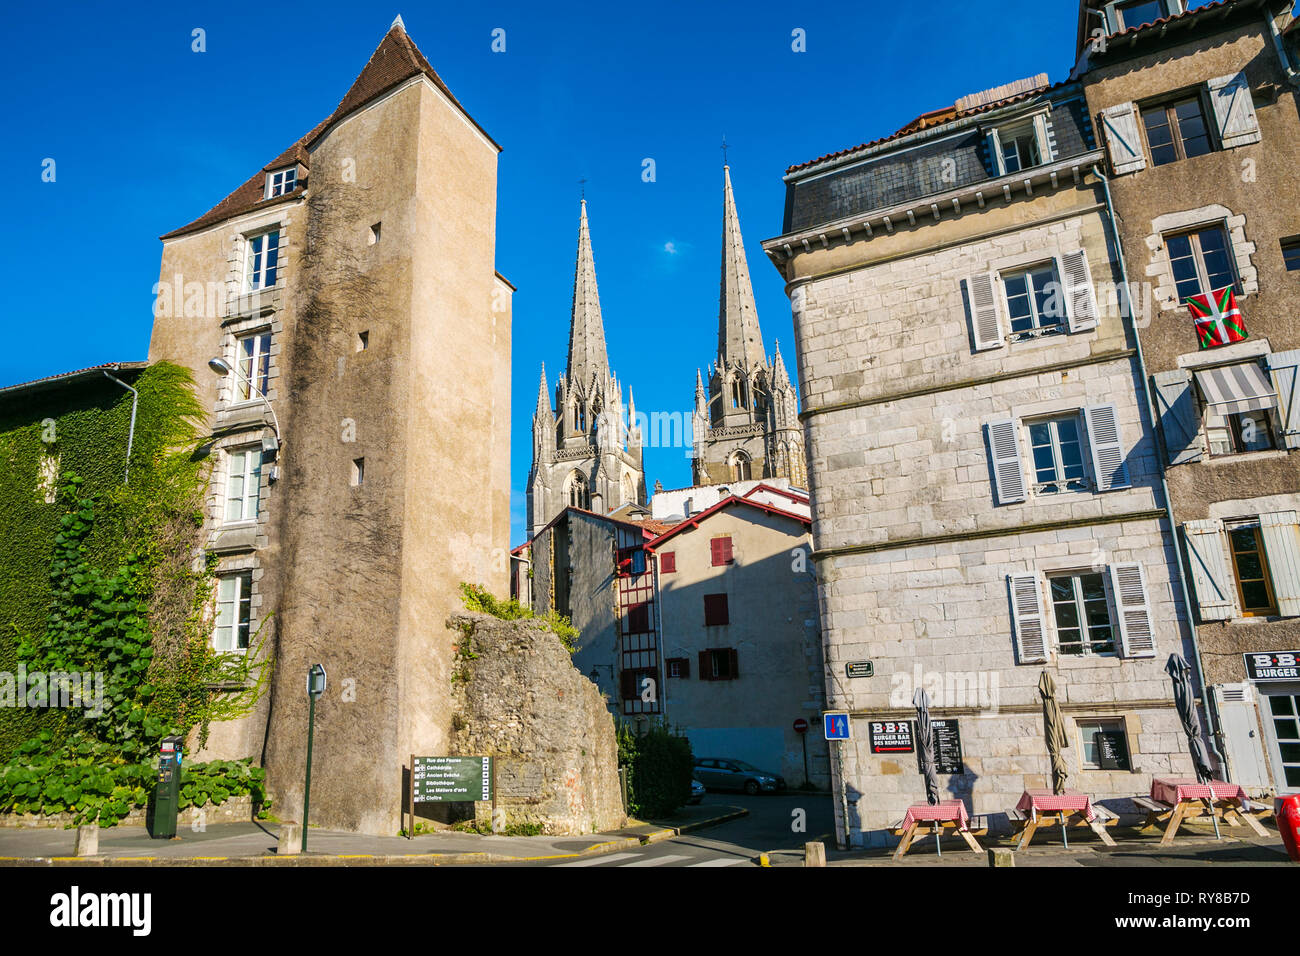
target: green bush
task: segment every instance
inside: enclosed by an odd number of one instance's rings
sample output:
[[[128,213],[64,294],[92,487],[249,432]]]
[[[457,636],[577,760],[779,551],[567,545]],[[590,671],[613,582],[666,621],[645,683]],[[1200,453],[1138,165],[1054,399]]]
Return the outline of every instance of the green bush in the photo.
[[[619,765],[629,767],[629,811],[633,816],[666,817],[687,803],[690,797],[694,763],[689,739],[658,724],[638,735],[624,722],[618,730]]]
[[[540,617],[536,616],[533,610],[520,604],[517,599],[501,600],[482,587],[463,581],[460,585],[464,607],[473,612],[484,613],[504,620],[527,619],[537,620],[558,637],[562,645],[572,654],[577,650],[576,642],[580,632],[573,626],[569,617],[560,614],[553,609]]]

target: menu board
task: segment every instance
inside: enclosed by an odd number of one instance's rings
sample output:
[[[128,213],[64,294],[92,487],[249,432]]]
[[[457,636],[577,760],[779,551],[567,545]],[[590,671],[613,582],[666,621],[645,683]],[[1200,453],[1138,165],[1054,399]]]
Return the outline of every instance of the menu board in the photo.
[[[415,803],[465,801],[490,801],[492,797],[492,757],[414,757],[412,771],[413,798]]]
[[[958,722],[955,718],[932,721],[934,748],[938,774],[964,774],[964,767]]]
[[[1126,771],[1130,770],[1125,735],[1123,731],[1098,731],[1093,734],[1098,760],[1098,764],[1101,769],[1108,769]]]
[[[914,751],[914,741],[911,721],[880,721],[872,720],[869,725],[870,752],[874,754],[893,753],[910,753]]]

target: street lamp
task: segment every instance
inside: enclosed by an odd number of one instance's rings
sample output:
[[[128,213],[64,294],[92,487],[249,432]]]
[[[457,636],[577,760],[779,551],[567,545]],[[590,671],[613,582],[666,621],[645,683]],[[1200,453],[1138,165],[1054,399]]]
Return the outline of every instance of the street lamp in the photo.
[[[233,372],[238,379],[247,382],[254,393],[263,401],[271,415],[274,433],[273,437],[261,439],[263,450],[269,452],[277,452],[283,442],[277,416],[269,399],[255,383],[251,378],[247,376],[220,357],[213,357],[208,360],[208,366],[216,375],[224,377]]]

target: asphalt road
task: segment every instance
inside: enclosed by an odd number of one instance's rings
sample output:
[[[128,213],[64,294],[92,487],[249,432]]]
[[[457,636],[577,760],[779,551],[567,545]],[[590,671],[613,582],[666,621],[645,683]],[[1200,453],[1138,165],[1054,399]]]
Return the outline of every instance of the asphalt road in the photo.
[[[564,862],[537,861],[526,865],[582,868],[599,867],[695,867],[724,868],[755,865],[759,854],[768,853],[773,866],[802,863],[803,843],[826,838],[833,828],[831,796],[797,792],[789,794],[750,797],[743,794],[709,793],[703,800],[703,806],[743,807],[750,811],[748,816],[639,848]]]

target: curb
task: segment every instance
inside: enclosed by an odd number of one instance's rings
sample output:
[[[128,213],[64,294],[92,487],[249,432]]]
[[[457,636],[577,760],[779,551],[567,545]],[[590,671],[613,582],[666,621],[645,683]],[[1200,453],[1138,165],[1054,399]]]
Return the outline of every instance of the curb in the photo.
[[[750,815],[746,808],[732,807],[729,811],[718,816],[685,824],[679,827],[666,826],[661,830],[651,834],[647,837],[646,843],[657,842],[687,833],[703,829],[744,817]]]

